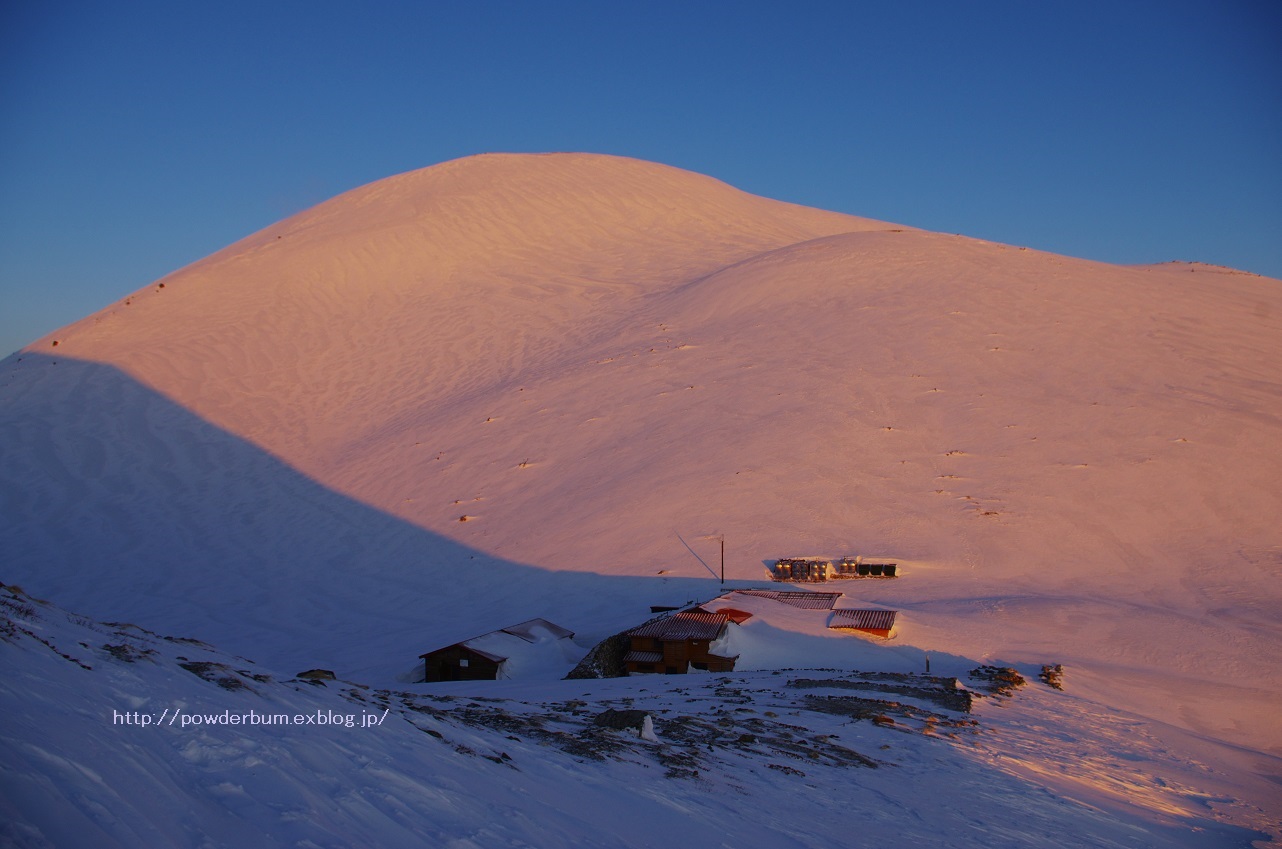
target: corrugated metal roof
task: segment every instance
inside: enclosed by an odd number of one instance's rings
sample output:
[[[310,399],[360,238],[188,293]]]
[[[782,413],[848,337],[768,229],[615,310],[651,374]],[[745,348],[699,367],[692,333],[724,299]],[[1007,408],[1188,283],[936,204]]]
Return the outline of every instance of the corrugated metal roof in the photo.
[[[829,628],[850,628],[860,630],[890,630],[894,624],[897,612],[892,610],[858,609],[842,609],[834,610],[829,624]]]
[[[661,662],[663,658],[662,652],[630,651],[624,656],[624,662],[653,663]]]
[[[683,611],[650,623],[628,632],[628,636],[654,638],[664,640],[715,640],[729,619],[727,615],[719,613]]]
[[[843,593],[765,590],[736,590],[735,592],[753,596],[769,598],[796,607],[806,609],[832,609],[837,599],[842,597]]]
[[[835,601],[843,595],[842,593],[810,592],[788,592],[780,591],[778,598],[780,602],[801,608],[810,609],[832,609]]]
[[[781,591],[775,590],[735,590],[731,592],[746,595],[776,599]]]
[[[701,605],[697,607],[688,609],[688,612],[696,612],[700,613],[715,612],[727,616],[730,621],[740,625],[745,621],[753,617],[751,612],[728,606],[710,612],[707,607]],[[731,597],[733,593],[712,600],[705,604],[714,604],[728,601]]]

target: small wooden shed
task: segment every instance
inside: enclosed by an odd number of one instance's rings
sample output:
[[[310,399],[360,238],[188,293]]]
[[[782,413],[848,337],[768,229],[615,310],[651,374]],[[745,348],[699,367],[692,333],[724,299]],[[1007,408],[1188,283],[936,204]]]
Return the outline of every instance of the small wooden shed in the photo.
[[[856,631],[887,639],[891,636],[898,611],[871,609],[839,609],[833,610],[828,627],[832,629]]]
[[[424,663],[424,683],[463,680],[494,680],[500,677],[503,665],[512,655],[512,651],[519,651],[522,645],[536,643],[542,636],[558,639],[572,639],[575,633],[541,618],[536,618],[475,637],[420,655]],[[505,646],[510,646],[512,650],[505,652]]]
[[[483,650],[470,648],[465,641],[420,655],[424,662],[424,682],[454,681],[461,680],[494,680],[498,678],[499,670],[506,658]]]

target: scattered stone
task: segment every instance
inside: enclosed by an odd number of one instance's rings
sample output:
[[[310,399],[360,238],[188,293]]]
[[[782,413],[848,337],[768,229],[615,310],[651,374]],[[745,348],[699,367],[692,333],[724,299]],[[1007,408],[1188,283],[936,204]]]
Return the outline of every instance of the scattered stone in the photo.
[[[220,663],[198,661],[194,662],[179,663],[180,667],[205,680],[231,691],[250,688],[225,665]]]
[[[603,727],[619,730],[634,731],[641,739],[657,742],[654,730],[652,717],[645,711],[632,709],[626,710],[608,709],[602,713],[597,715],[593,721],[594,726]]]
[[[155,654],[155,650],[151,649],[140,649],[128,644],[107,644],[103,646],[103,650],[119,661],[128,663],[132,663]]]
[[[767,765],[767,768],[789,775],[803,777],[806,775],[803,771],[790,767],[772,763]]]
[[[1063,690],[1063,667],[1060,663],[1053,665],[1043,665],[1039,677],[1049,686],[1058,690]]]
[[[1024,677],[1014,668],[985,665],[970,671],[969,676],[973,679],[983,682],[990,693],[1001,696],[1010,696],[1019,688],[1026,684]]]
[[[299,679],[320,681],[329,680],[336,680],[336,676],[334,672],[330,670],[316,668],[299,673],[295,677]]]
[[[972,707],[973,693],[959,686],[958,679],[895,673],[874,673],[863,677],[883,680],[811,679],[798,679],[789,681],[787,686],[802,689],[826,688],[873,691],[920,699],[931,702],[947,710],[969,713]]]

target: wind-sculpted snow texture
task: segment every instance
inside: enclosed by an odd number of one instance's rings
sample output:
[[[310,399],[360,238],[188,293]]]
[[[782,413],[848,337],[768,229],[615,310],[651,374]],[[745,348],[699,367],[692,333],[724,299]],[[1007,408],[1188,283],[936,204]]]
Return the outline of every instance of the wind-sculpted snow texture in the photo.
[[[382,180],[288,219],[160,281],[0,362],[0,579],[92,617],[195,637],[282,671],[323,667],[372,688],[427,696],[465,684],[414,685],[421,653],[538,616],[572,629],[583,649],[649,619],[649,607],[708,600],[719,593],[719,536],[730,586],[763,586],[776,556],[893,557],[902,574],[893,580],[832,582],[849,606],[898,609],[895,638],[883,644],[797,622],[743,625],[744,671],[815,665],[882,672],[960,675],[980,664],[1016,667],[1032,681],[1043,664],[1063,664],[1063,693],[1036,683],[998,709],[1011,730],[987,766],[1030,787],[1047,787],[1063,805],[1050,820],[987,827],[991,845],[1032,845],[1039,828],[1109,816],[1148,830],[1151,845],[1245,845],[1242,828],[1281,836],[1282,712],[1282,282],[1205,265],[1114,266],[783,204],[677,169],[616,157],[561,154],[477,156]],[[921,787],[879,768],[839,779],[782,762],[833,798],[793,818],[755,803],[732,807],[751,846],[754,816],[802,845],[830,845],[856,818],[888,837],[905,818],[875,800]],[[537,845],[610,845],[604,817],[503,836]],[[67,683],[67,708],[100,743],[82,766],[93,772],[124,742]],[[305,793],[337,794],[332,739],[291,737],[321,764]],[[628,795],[621,776],[546,766],[579,786],[563,797]],[[413,732],[392,769],[413,775],[445,768],[417,750],[432,736]],[[963,825],[932,807],[919,840],[956,844]],[[660,821],[639,816],[617,846],[664,843]],[[710,829],[727,827],[702,801],[654,794]],[[196,779],[167,747],[137,769]],[[519,781],[483,803],[529,813]],[[985,792],[959,779],[944,783],[962,812]],[[505,845],[449,824],[440,833],[480,845]],[[470,695],[535,684],[517,680],[466,685]],[[646,678],[596,684],[638,698]],[[1134,845],[1108,829],[1080,845]],[[179,669],[181,688],[214,686]],[[155,808],[133,813],[167,831]],[[508,768],[471,757],[465,770]],[[53,732],[31,718],[30,741]],[[570,801],[538,797],[565,816]]]

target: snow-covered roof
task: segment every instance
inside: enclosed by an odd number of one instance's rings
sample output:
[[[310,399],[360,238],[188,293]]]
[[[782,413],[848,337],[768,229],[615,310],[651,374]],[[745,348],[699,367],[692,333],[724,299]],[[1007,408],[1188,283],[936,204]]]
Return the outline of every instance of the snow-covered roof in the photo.
[[[503,663],[508,657],[496,654],[479,647],[468,642],[454,644],[495,663]],[[420,657],[426,657],[429,655],[425,654]]]
[[[550,637],[554,639],[571,639],[575,633],[544,619],[536,618],[530,620],[457,642],[423,654],[419,657],[426,657],[440,650],[457,646],[463,647],[497,663],[501,663],[513,654],[511,650],[505,650],[506,645],[515,648],[519,645],[512,642],[513,638],[526,643],[537,643],[542,637]]]
[[[557,625],[543,618],[535,618],[525,622],[503,628],[502,632],[516,636],[529,642],[535,642],[538,638],[538,631],[541,630],[556,638],[573,638],[574,632]]]

